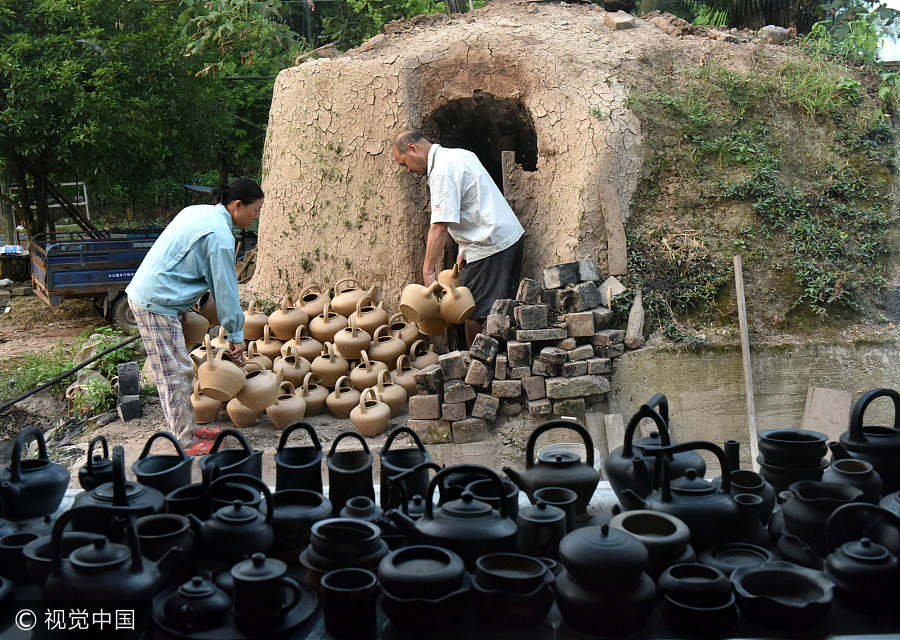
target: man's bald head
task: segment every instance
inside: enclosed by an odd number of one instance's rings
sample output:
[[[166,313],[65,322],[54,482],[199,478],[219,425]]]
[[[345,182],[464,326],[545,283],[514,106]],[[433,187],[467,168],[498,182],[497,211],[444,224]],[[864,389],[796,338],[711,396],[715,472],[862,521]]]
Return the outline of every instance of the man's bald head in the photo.
[[[405,129],[395,135],[392,151],[395,159],[399,164],[407,168],[409,172],[423,175],[427,173],[428,156],[432,143],[419,131],[411,129]]]

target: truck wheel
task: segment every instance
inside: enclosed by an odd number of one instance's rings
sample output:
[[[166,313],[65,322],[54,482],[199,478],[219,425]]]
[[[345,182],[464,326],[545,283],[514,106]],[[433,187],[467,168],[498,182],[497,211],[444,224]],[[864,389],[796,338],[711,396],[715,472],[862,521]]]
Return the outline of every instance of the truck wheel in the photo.
[[[120,295],[112,304],[110,308],[110,320],[117,325],[124,334],[133,334],[137,332],[137,326],[135,318],[128,304],[128,299],[126,295]]]

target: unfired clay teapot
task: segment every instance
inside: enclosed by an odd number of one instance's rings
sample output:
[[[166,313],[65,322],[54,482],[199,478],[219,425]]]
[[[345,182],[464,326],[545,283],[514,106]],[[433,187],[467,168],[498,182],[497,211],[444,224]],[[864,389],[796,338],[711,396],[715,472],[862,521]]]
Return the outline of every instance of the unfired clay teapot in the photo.
[[[405,410],[408,400],[407,393],[403,387],[390,381],[390,376],[386,370],[381,370],[378,375],[378,380],[376,390],[380,400],[387,404],[390,409],[390,417],[395,417],[400,414]]]
[[[252,426],[256,424],[264,412],[263,410],[254,410],[249,408],[235,397],[230,400],[226,405],[226,412],[235,426],[244,428]]]
[[[421,319],[415,323],[419,328],[420,333],[426,336],[442,336],[448,328],[448,324],[444,319],[439,316],[435,316],[427,319]]]
[[[203,342],[209,328],[209,324],[205,317],[191,310],[186,310],[181,317],[182,330],[186,346],[189,348]]]
[[[299,391],[306,404],[306,416],[316,415],[322,411],[328,392],[324,387],[315,382],[315,377],[313,373],[308,373],[304,378],[303,384]]]
[[[291,354],[291,347],[297,347],[300,356],[310,361],[316,357],[323,349],[324,345],[310,335],[307,325],[301,325],[296,330],[293,338],[282,345],[280,352],[282,356],[287,356]]]
[[[460,324],[470,317],[475,309],[475,304],[473,296],[470,290],[466,287],[462,286],[457,287],[449,282],[443,286],[445,292],[440,301],[440,315],[442,319],[449,323],[456,324]]]
[[[333,342],[335,334],[342,329],[347,326],[347,319],[344,315],[338,314],[331,309],[330,304],[327,303],[321,314],[311,319],[309,323],[309,331],[313,337],[323,343],[328,342]]]
[[[396,369],[391,374],[391,378],[394,384],[399,385],[405,389],[408,397],[418,394],[413,373],[414,369],[410,365],[408,356],[405,354],[398,357],[396,364]]]
[[[243,331],[245,340],[251,341],[259,339],[263,337],[263,329],[268,322],[268,316],[262,312],[260,302],[254,299],[249,304],[244,314],[244,324]]]
[[[273,360],[280,355],[282,345],[283,345],[282,341],[272,337],[271,331],[269,325],[264,326],[263,338],[255,341],[257,351],[261,354],[264,355]]]
[[[342,329],[334,336],[334,343],[337,351],[342,357],[355,360],[360,358],[360,354],[362,350],[368,348],[371,341],[371,335],[366,331],[359,328],[356,319],[356,314],[352,314],[349,319],[349,326]]]
[[[459,263],[455,263],[452,268],[441,271],[438,275],[437,280],[442,286],[446,287],[450,285],[457,287],[461,286],[460,272]]]
[[[216,349],[229,349],[229,342],[227,338],[227,333],[223,326],[219,328],[218,336],[211,340],[211,346]]]
[[[354,312],[349,317],[355,318],[358,327],[370,333],[370,334],[380,326],[388,322],[388,313],[383,307],[383,300],[376,305],[370,296],[365,296],[358,301]]]
[[[326,399],[326,404],[329,410],[335,417],[344,419],[349,418],[351,410],[359,403],[361,393],[353,387],[348,376],[343,376],[336,381],[333,392],[328,395]]]
[[[285,341],[291,339],[294,335],[297,327],[308,324],[309,316],[303,311],[293,306],[293,299],[289,294],[281,299],[280,307],[269,316],[268,323],[272,331],[279,340]]]
[[[374,284],[367,290],[362,289],[358,282],[353,278],[344,278],[335,283],[334,288],[334,297],[332,301],[332,309],[341,315],[346,316],[352,313],[356,308],[358,301],[365,297],[370,297],[374,294],[375,286]]]
[[[205,361],[207,356],[207,344],[206,337],[204,337],[204,341],[199,344],[194,350],[190,352],[189,357],[191,358],[193,365],[193,370],[195,377],[197,374],[199,365]]]
[[[378,399],[374,388],[367,388],[361,394],[359,404],[351,411],[350,420],[361,434],[368,437],[373,437],[378,435],[386,429],[390,416],[390,409],[388,405]]]
[[[209,326],[215,326],[220,324],[220,323],[217,313],[216,303],[210,291],[206,291],[198,300],[194,307],[195,311],[206,318],[209,322]]]
[[[398,357],[406,352],[406,345],[402,340],[391,335],[389,326],[385,324],[377,328],[373,335],[371,344],[368,350],[368,355],[373,359],[384,363],[389,368],[394,366]]]
[[[272,370],[273,366],[273,362],[272,359],[259,353],[257,347],[256,342],[254,341],[249,343],[245,357],[245,363],[254,362],[266,369]]]
[[[425,340],[418,340],[411,345],[409,352],[409,361],[413,369],[423,369],[434,364],[439,364],[439,359],[438,355],[434,350],[434,345],[429,343],[426,347]]]
[[[320,314],[324,308],[330,301],[328,294],[323,292],[320,286],[314,285],[304,289],[299,298],[299,303],[298,308],[302,310],[310,319]]]
[[[400,306],[400,311],[407,320],[418,323],[421,331],[421,321],[432,319],[438,316],[439,310],[439,302],[434,291],[440,286],[436,281],[427,287],[414,282],[405,287],[401,295]]]
[[[251,410],[262,411],[275,402],[282,379],[282,375],[265,369],[255,361],[244,365],[245,383],[241,390],[235,397]]]
[[[292,346],[288,355],[276,358],[272,368],[276,373],[280,373],[285,381],[289,381],[296,387],[302,385],[304,377],[310,372],[311,368],[310,362],[299,354],[299,350],[296,346]]]
[[[235,396],[244,386],[244,373],[238,366],[231,362],[223,359],[224,351],[218,351],[215,355],[206,359],[202,364],[195,359],[198,369],[198,376],[201,392],[205,395],[221,402],[226,402]],[[208,335],[205,340],[207,354],[213,352]]]
[[[346,359],[336,354],[333,343],[325,342],[325,348],[319,356],[312,361],[311,366],[311,371],[323,386],[332,387],[340,377],[346,374],[349,368],[349,364]]]
[[[218,413],[222,406],[222,402],[206,396],[195,391],[191,396],[191,402],[194,412],[197,424],[203,424],[211,422],[215,420]]]
[[[377,385],[378,373],[382,370],[387,370],[388,366],[383,362],[370,360],[367,353],[364,349],[360,355],[361,359],[357,366],[352,369],[349,374],[350,379],[354,387],[360,391],[368,387],[373,387]]]
[[[401,313],[396,313],[389,319],[389,323],[392,335],[403,340],[408,347],[414,343],[419,338],[419,331],[418,327],[414,322],[406,321]]]
[[[276,428],[283,429],[290,424],[302,419],[305,415],[306,407],[305,401],[300,395],[296,394],[292,383],[284,380],[279,387],[280,394],[277,397],[275,403],[267,407],[266,412],[271,421]]]

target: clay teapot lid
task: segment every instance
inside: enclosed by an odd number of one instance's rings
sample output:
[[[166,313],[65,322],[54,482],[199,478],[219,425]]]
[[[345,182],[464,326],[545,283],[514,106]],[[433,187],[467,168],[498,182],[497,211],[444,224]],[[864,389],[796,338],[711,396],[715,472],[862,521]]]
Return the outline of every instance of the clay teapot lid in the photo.
[[[519,517],[530,522],[542,523],[543,522],[556,522],[565,519],[565,512],[561,509],[553,505],[549,505],[542,500],[538,499],[534,505],[523,508],[519,512]]]
[[[70,554],[69,559],[72,565],[81,570],[92,572],[101,571],[115,567],[131,559],[131,551],[126,545],[111,543],[104,537],[99,537],[91,544],[78,548]]]
[[[207,597],[214,594],[219,589],[215,584],[198,575],[191,578],[191,580],[179,586],[178,593],[183,596],[189,598],[200,598]]]
[[[255,508],[249,507],[239,500],[235,500],[231,505],[220,508],[215,514],[215,519],[219,521],[232,525],[246,524],[255,521],[262,515]]]
[[[237,580],[254,581],[267,581],[279,578],[286,573],[286,564],[279,560],[272,558],[268,558],[262,553],[257,552],[252,555],[250,559],[242,561],[232,567],[231,572],[233,578]]]
[[[697,474],[697,470],[693,468],[688,468],[683,476],[672,480],[670,484],[671,490],[677,493],[682,494],[699,495],[711,493],[716,491],[716,486],[708,482]]]
[[[459,499],[448,502],[441,506],[441,511],[449,516],[466,518],[487,516],[492,512],[493,508],[487,503],[476,500],[471,492],[465,490]]]
[[[848,542],[841,546],[841,550],[846,556],[854,560],[866,563],[878,563],[883,562],[889,559],[890,555],[886,548],[879,544],[874,542],[868,538],[863,538],[857,541]]]

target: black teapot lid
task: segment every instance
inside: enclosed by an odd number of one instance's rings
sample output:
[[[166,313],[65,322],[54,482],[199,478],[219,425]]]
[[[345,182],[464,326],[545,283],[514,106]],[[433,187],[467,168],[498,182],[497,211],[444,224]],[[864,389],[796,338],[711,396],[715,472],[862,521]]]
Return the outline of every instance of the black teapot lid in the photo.
[[[114,501],[114,482],[107,482],[96,487],[90,494],[99,501],[110,502]],[[125,491],[126,497],[129,502],[145,493],[146,488],[138,483],[129,481],[125,483]]]
[[[179,586],[178,593],[183,596],[189,598],[200,598],[207,597],[214,594],[219,589],[215,584],[201,576],[193,576],[191,580]]]
[[[556,522],[565,519],[565,512],[561,509],[553,505],[549,505],[542,500],[537,500],[535,504],[524,508],[519,511],[519,517],[531,522]]]
[[[94,454],[91,459],[91,471],[94,472],[100,471],[112,466],[112,458],[104,457],[98,454]]]
[[[104,537],[99,537],[91,544],[78,548],[69,555],[69,560],[71,564],[79,569],[90,571],[96,571],[108,569],[119,565],[131,559],[131,551],[126,545],[111,543]]]
[[[573,452],[568,452],[564,451],[560,452],[546,451],[538,455],[538,460],[541,464],[560,465],[569,465],[581,462],[581,457]]]
[[[248,560],[245,560],[233,566],[231,570],[231,574],[235,580],[254,581],[266,581],[276,579],[285,574],[286,570],[286,564],[279,560],[272,558],[268,558],[262,553],[258,553],[253,554]]]
[[[493,510],[489,504],[476,500],[471,492],[465,490],[459,499],[446,503],[441,507],[441,511],[446,514],[455,517],[461,517],[468,518],[489,515]]]
[[[262,515],[255,508],[249,507],[237,499],[232,505],[220,508],[215,514],[215,519],[221,522],[233,525],[247,524],[255,521]]]
[[[889,559],[890,555],[888,551],[882,546],[872,541],[868,538],[863,538],[859,540],[846,543],[840,548],[846,556],[852,559],[867,563],[875,563],[882,562]]]
[[[670,484],[672,491],[683,494],[692,494],[697,495],[711,493],[716,490],[716,486],[708,482],[703,478],[698,476],[696,469],[692,468],[687,468],[683,476],[672,480]]]

